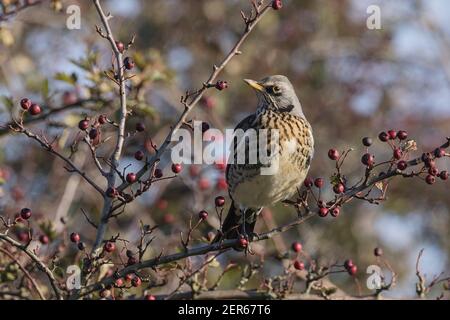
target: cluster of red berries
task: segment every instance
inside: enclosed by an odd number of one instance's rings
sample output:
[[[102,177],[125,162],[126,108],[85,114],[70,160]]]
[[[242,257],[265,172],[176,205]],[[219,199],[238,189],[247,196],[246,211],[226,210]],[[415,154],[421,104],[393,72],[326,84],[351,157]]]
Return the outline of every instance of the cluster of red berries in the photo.
[[[350,259],[349,259],[344,262],[344,267],[348,273],[349,275],[354,276],[357,274],[357,265],[353,263],[354,262]]]
[[[425,178],[426,183],[430,185],[434,184],[436,181],[436,177],[438,177],[442,180],[448,180],[449,176],[449,175],[448,171],[444,170],[440,172],[436,165],[435,159],[441,158],[441,157],[445,156],[445,152],[446,151],[441,148],[436,148],[433,153],[423,153],[421,157],[421,159],[428,170],[428,174]]]
[[[228,88],[228,82],[226,81],[220,80],[216,82],[215,87],[217,90],[221,91]]]
[[[319,209],[318,214],[320,217],[326,217],[329,213],[334,217],[338,217],[340,213],[340,208],[339,206],[335,206],[332,208],[328,208],[326,204],[323,201],[319,200],[317,204],[318,204]],[[304,186],[309,189],[313,186],[313,185],[319,189],[321,189],[324,185],[324,179],[322,178],[315,178],[317,179],[313,180],[310,178],[306,178],[304,182]],[[333,188],[333,189],[336,194],[340,194],[344,192],[345,188],[343,184],[341,183],[337,183]],[[338,156],[337,158],[332,160],[337,160]]]
[[[135,63],[133,59],[129,57],[126,57],[123,62],[124,63],[124,67],[128,70],[132,70],[135,66]]]
[[[31,100],[27,98],[23,98],[20,102],[20,105],[23,110],[28,111],[31,115],[35,116],[40,114],[42,111],[41,107],[37,104],[32,102]]]
[[[302,251],[302,247],[301,243],[297,242],[293,242],[291,246],[291,248],[297,255],[298,256],[301,252]],[[305,266],[303,262],[296,259],[293,265],[295,269],[301,271],[305,269]]]
[[[77,244],[78,249],[81,251],[85,250],[86,247],[84,243],[82,241],[81,243],[81,238],[79,234],[74,232],[70,234],[70,241],[76,244]]]

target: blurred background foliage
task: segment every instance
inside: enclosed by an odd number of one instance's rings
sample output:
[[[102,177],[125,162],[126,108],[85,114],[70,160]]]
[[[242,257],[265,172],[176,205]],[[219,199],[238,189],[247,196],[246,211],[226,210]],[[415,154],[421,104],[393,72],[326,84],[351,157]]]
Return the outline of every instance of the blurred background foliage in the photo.
[[[205,121],[219,129],[232,128],[241,119],[255,109],[256,97],[242,82],[243,78],[259,79],[272,74],[285,74],[293,82],[315,134],[316,150],[310,176],[329,178],[334,166],[326,155],[329,148],[345,149],[354,148],[344,169],[350,177],[362,176],[364,169],[359,161],[364,150],[360,139],[365,136],[376,138],[379,132],[390,128],[407,130],[418,145],[418,153],[432,150],[449,136],[450,98],[450,5],[449,1],[353,0],[339,1],[285,0],[283,10],[270,12],[251,35],[242,48],[243,53],[228,65],[220,78],[229,82],[230,88],[221,92],[211,89],[192,115],[192,119]],[[113,120],[119,103],[111,82],[103,73],[111,67],[111,53],[106,42],[96,34],[97,14],[89,1],[51,1],[51,6],[45,4],[31,8],[0,24],[0,120],[5,123],[18,112],[18,101],[26,96],[40,102],[47,111],[73,104],[78,107],[55,113],[47,121],[30,123],[35,131],[42,130],[49,135],[58,135],[58,146],[67,151],[80,134],[76,124],[82,117],[106,114]],[[178,101],[185,91],[198,88],[238,38],[244,27],[239,12],[251,8],[247,0],[104,0],[106,10],[113,14],[112,26],[117,38],[126,43],[136,34],[136,41],[130,52],[137,64],[136,76],[130,82],[129,103],[134,112],[129,119],[130,132],[137,121],[145,121],[146,133],[128,138],[122,166],[140,167],[133,158],[134,151],[145,148],[151,154],[150,139],[159,144],[183,107]],[[449,185],[441,181],[431,186],[418,179],[397,179],[390,184],[387,201],[378,206],[356,201],[345,207],[339,218],[313,219],[272,240],[254,245],[255,257],[232,253],[219,258],[223,267],[229,259],[245,263],[248,259],[258,261],[265,255],[264,269],[248,285],[258,286],[257,279],[282,273],[287,262],[281,258],[293,240],[300,241],[309,255],[327,263],[352,258],[360,268],[359,276],[365,289],[365,268],[374,262],[373,249],[378,246],[384,249],[385,257],[399,274],[397,286],[390,292],[391,296],[414,296],[415,260],[420,249],[425,248],[422,269],[430,276],[449,269],[450,248]],[[56,230],[80,231],[88,246],[95,232],[84,220],[79,208],[84,208],[96,220],[101,212],[101,201],[82,181],[66,172],[60,162],[26,139],[0,131],[1,215],[11,215],[24,206],[31,207]],[[179,250],[179,232],[187,229],[189,216],[203,209],[214,212],[214,196],[226,194],[221,166],[187,167],[180,178],[161,183],[138,201],[127,207],[125,213],[112,223],[114,232],[131,241],[138,239],[139,220],[160,227],[150,255]],[[259,232],[295,219],[293,210],[280,205],[266,212],[256,227]],[[65,10],[71,3],[81,6],[81,30],[67,30]],[[382,30],[367,30],[367,7],[372,4],[380,5]],[[345,274],[337,274],[331,279],[348,292],[356,292],[354,282]],[[78,151],[73,157],[91,174],[97,173],[91,158]],[[195,234],[198,239],[217,228],[217,219],[212,218]],[[389,148],[377,141],[373,147],[377,160],[389,157]],[[236,288],[239,274],[231,272],[221,283],[222,288]],[[111,149],[106,143],[98,153],[106,155]],[[211,267],[210,276],[214,279],[221,272]],[[440,169],[450,169],[444,160]],[[324,195],[333,196],[329,186]],[[112,136],[112,132],[104,132],[103,137]],[[66,245],[55,240],[54,246]],[[66,225],[59,223],[64,217]]]

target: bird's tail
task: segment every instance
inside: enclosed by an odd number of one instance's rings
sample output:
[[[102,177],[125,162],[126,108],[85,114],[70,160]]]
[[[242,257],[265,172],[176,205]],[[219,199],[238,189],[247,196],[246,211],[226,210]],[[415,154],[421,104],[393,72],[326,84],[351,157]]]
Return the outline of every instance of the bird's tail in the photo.
[[[244,229],[242,224],[245,223],[245,232],[248,236],[253,233],[257,218],[257,216],[261,210],[260,208],[256,209],[250,208],[245,210],[245,221],[241,211],[235,204],[233,200],[227,215],[221,227],[221,230],[215,238],[214,237],[213,243],[226,239],[236,239],[242,235]]]

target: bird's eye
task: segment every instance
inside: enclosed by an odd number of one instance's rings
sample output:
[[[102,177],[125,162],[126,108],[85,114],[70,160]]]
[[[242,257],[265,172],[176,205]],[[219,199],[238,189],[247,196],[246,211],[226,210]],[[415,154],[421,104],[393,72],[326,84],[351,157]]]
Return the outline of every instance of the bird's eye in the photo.
[[[280,95],[281,93],[281,88],[278,86],[268,86],[266,89],[266,90],[269,94]]]

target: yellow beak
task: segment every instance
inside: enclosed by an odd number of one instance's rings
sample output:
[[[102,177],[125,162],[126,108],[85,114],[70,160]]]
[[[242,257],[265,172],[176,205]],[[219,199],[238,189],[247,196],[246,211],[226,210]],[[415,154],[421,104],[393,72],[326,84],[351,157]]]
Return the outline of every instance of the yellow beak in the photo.
[[[260,91],[264,91],[264,87],[258,82],[250,79],[244,79],[244,82],[248,84],[248,85],[256,90]]]

